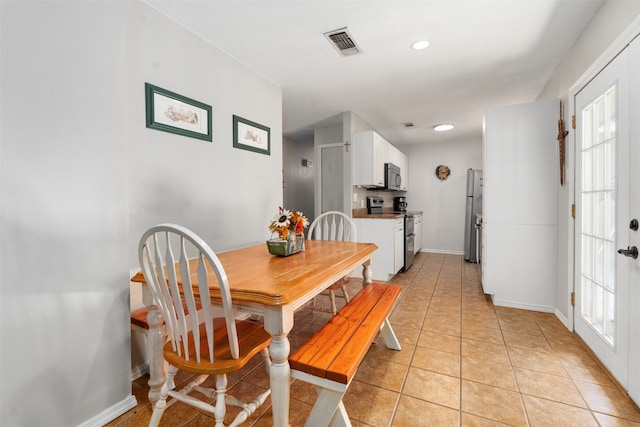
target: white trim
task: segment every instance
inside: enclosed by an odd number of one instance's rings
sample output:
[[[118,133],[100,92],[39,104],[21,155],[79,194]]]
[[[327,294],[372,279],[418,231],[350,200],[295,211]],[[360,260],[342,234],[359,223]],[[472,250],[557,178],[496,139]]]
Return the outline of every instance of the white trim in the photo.
[[[580,91],[604,69],[619,54],[637,37],[640,35],[640,14],[634,20],[609,46],[575,82],[569,89],[567,103],[568,105],[569,119],[576,115],[575,106],[575,98]],[[571,269],[570,282],[567,287],[569,299],[568,313],[570,314],[570,318],[561,317],[556,310],[557,317],[572,331],[575,329],[575,307],[571,305],[570,299],[571,293],[576,291],[575,278],[575,258],[576,254],[575,241],[575,218],[571,218],[573,222],[569,228],[571,235],[568,258],[572,261]],[[568,189],[571,199],[569,204],[576,204],[576,167],[577,133],[574,129],[570,127],[570,135],[573,146],[573,151],[567,150],[567,159],[573,168],[573,179],[569,179],[570,188]]]
[[[105,410],[88,420],[78,425],[78,427],[101,427],[137,406],[137,401],[134,395],[129,395],[127,398]]]
[[[316,170],[316,177],[314,201],[315,205],[314,214],[314,218],[318,217],[321,213],[322,207],[322,160],[321,149],[343,147],[345,142],[337,142],[335,143],[330,143],[317,145],[315,146]],[[351,212],[351,209],[347,209],[347,214]],[[350,191],[349,198],[353,197],[352,196]],[[344,162],[344,152],[343,154],[343,164]],[[349,181],[351,178],[349,176]]]
[[[505,307],[521,309],[540,312],[553,313],[556,311],[554,306],[547,306],[531,304],[522,304],[522,303],[505,300],[496,299],[495,295],[491,295],[494,306],[498,306]]]
[[[618,37],[598,58],[569,89],[570,99],[573,99],[577,93],[581,90],[598,74],[627,46],[640,34],[640,16],[638,16]]]
[[[442,254],[457,255],[464,255],[464,251],[442,250],[444,249],[430,249],[424,248],[419,251],[421,252],[425,252]]]
[[[572,325],[568,319],[558,310],[556,309],[554,313],[555,315],[568,330],[573,331],[573,329]]]

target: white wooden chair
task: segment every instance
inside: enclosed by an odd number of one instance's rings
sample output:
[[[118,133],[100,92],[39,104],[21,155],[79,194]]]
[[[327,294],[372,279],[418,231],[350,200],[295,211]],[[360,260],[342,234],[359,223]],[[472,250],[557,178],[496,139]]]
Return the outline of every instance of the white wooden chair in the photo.
[[[228,426],[237,426],[246,420],[268,397],[270,390],[265,391],[248,404],[243,403],[226,393],[228,373],[241,369],[256,353],[262,353],[268,371],[271,365],[268,350],[271,338],[260,323],[234,319],[228,281],[224,269],[216,255],[204,241],[188,229],[174,224],[162,224],[146,230],[140,241],[138,255],[144,278],[163,317],[169,339],[164,348],[164,357],[169,365],[167,378],[160,391],[160,398],[154,406],[149,426],[157,426],[167,405],[168,397],[214,414],[216,427],[223,427],[227,404],[242,407],[241,411]],[[213,303],[210,298],[208,273],[214,272],[217,279],[225,317],[212,318]],[[178,370],[201,374],[179,391],[172,390],[171,386]],[[215,376],[215,389],[199,387],[210,376]],[[195,390],[209,399],[202,400],[190,395]],[[189,259],[195,259],[195,265],[190,269]],[[197,288],[193,287],[193,279],[197,279]],[[207,403],[211,399],[215,399],[215,404]]]
[[[355,224],[349,216],[339,211],[327,211],[316,218],[309,227],[308,238],[316,240],[332,240],[356,242],[356,229]],[[336,296],[336,291],[339,290],[343,293],[340,297],[344,298],[347,303],[350,299],[345,285],[349,282],[349,277],[344,277],[333,284],[323,293],[328,294],[330,298],[331,308],[328,309],[317,304],[315,298],[313,304],[313,310],[317,311],[330,312],[334,315],[337,313]]]

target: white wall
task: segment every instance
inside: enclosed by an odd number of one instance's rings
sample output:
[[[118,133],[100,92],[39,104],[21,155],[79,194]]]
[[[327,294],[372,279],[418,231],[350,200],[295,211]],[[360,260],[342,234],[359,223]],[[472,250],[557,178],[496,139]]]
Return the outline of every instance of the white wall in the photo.
[[[148,228],[160,222],[179,222],[202,236],[216,252],[266,241],[269,237],[268,224],[282,204],[282,90],[143,3],[136,1],[130,17],[128,41],[132,49],[130,57],[129,102],[136,112],[131,128],[131,158],[129,176],[131,191],[131,265],[137,266],[137,238]],[[144,122],[144,82],[151,83],[213,106],[213,143],[146,128]],[[271,154],[266,155],[233,147],[232,115],[237,115],[270,128],[271,138]]]
[[[129,270],[137,266],[135,250],[143,229],[160,221],[176,221],[199,232],[217,251],[266,240],[268,222],[282,202],[281,90],[139,1],[105,2],[1,1],[1,89],[0,142],[0,305],[0,426],[45,426],[101,425],[135,403],[130,390]],[[147,81],[213,106],[213,143],[145,128],[144,85]],[[232,148],[232,118],[233,113],[271,128],[271,156]]]
[[[1,57],[2,71],[0,224],[2,228],[1,251],[1,405],[0,424],[4,426],[73,426],[130,397],[128,293],[128,254],[127,117],[125,61],[125,10],[123,2],[70,3],[64,2],[1,2]]]
[[[640,1],[607,0],[602,6],[565,58],[557,68],[539,96],[539,100],[558,98],[565,102],[565,116],[566,130],[570,131],[566,139],[566,184],[558,189],[558,239],[557,243],[558,263],[556,303],[556,313],[563,322],[571,328],[573,323],[570,296],[573,289],[573,220],[570,207],[574,200],[574,195],[575,134],[571,126],[572,102],[569,98],[569,90],[576,82],[609,48],[616,39],[640,14]]]
[[[409,157],[409,190],[406,194],[409,210],[423,211],[423,228],[422,251],[464,254],[464,232],[466,185],[467,169],[482,169],[482,140],[464,140],[414,145],[406,145],[397,147]],[[436,166],[443,164],[451,168],[451,175],[447,180],[441,181],[435,175]]]

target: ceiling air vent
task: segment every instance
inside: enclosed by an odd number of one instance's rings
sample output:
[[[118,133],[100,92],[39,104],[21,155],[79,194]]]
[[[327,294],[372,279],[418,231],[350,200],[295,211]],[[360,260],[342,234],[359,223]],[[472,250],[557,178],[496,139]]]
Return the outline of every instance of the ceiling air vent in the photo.
[[[352,36],[351,35],[346,27],[340,29],[324,33],[325,36],[337,50],[342,56],[350,56],[358,54],[362,52]]]

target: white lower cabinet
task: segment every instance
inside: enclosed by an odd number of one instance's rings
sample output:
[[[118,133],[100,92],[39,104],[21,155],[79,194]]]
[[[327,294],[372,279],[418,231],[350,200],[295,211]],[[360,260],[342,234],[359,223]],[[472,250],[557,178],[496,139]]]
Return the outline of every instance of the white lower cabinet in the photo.
[[[394,271],[397,272],[401,270],[404,265],[404,219],[398,220],[396,219],[394,223]]]
[[[367,242],[376,244],[378,248],[374,253],[372,265],[372,270],[373,280],[384,281],[390,280],[404,265],[404,218],[384,219],[354,218],[357,231],[357,240],[360,242]]]
[[[414,255],[418,253],[422,248],[422,214],[414,214],[414,232],[415,236],[414,241]]]

